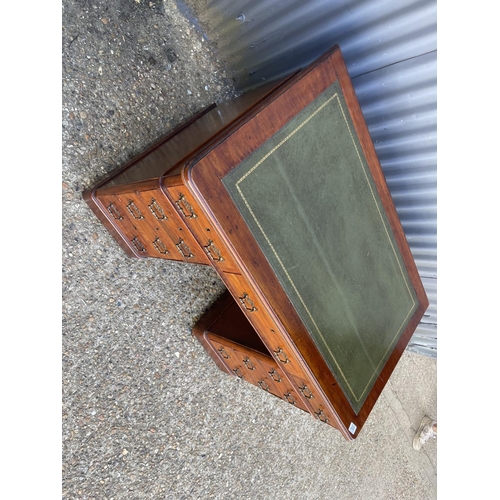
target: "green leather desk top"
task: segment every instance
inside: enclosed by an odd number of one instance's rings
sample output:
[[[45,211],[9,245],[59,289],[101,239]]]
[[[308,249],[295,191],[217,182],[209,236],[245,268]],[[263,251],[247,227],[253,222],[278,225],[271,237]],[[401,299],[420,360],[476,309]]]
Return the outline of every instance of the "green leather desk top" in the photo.
[[[373,181],[348,112],[340,86],[335,82],[313,102],[223,179],[224,184],[285,291],[355,412],[359,413],[361,407],[412,315],[418,307],[418,302]]]

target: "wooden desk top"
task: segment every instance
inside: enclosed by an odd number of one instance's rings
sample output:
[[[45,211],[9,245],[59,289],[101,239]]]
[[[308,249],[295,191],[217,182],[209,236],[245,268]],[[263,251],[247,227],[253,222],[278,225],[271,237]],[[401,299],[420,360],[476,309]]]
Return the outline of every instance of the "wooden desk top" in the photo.
[[[277,325],[283,339],[279,341],[257,328],[259,334],[276,348],[281,341],[287,343],[300,359],[305,373],[317,381],[351,436],[357,435],[424,312],[428,303],[340,52],[334,49],[269,96],[239,127],[190,163],[183,172],[186,182],[216,227],[272,322]]]

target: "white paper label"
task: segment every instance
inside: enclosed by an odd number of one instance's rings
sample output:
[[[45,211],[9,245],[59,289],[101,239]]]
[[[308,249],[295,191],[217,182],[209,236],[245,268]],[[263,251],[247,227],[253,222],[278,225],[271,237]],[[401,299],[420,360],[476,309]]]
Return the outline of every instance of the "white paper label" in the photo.
[[[357,426],[353,423],[351,421],[351,423],[348,430],[349,430],[350,433],[353,434],[356,432]]]

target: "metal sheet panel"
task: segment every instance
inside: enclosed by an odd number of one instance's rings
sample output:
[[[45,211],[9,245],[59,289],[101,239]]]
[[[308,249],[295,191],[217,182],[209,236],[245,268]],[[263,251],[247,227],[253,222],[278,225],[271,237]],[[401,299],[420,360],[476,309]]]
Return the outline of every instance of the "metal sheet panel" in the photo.
[[[437,356],[437,131],[437,93],[436,89],[437,53],[432,52],[354,78],[353,83],[402,224],[429,299],[430,304],[408,347],[409,350],[430,356]]]
[[[401,0],[394,2],[384,0],[344,1],[318,0],[298,0],[284,1],[262,0],[213,0],[206,3],[193,0],[188,2],[198,16],[210,39],[216,42],[221,55],[232,68],[240,87],[257,86],[261,81],[278,78],[306,65],[337,42],[341,47],[352,77],[436,50],[437,46],[436,23],[436,0]]]
[[[436,53],[432,52],[355,78],[353,83],[384,172],[392,196],[421,276],[431,278],[437,278],[437,167],[436,109],[437,105],[436,82]]]
[[[208,38],[215,43],[239,89],[243,91],[284,76],[311,62],[334,44],[340,45],[373,140],[391,193],[431,304],[408,347],[412,350],[434,356],[437,352],[437,182],[436,177],[437,69],[436,0],[401,0],[394,2],[384,0],[344,1],[310,0],[273,1],[269,0],[212,0],[208,2],[189,0],[188,4],[193,9],[195,22],[199,22]]]

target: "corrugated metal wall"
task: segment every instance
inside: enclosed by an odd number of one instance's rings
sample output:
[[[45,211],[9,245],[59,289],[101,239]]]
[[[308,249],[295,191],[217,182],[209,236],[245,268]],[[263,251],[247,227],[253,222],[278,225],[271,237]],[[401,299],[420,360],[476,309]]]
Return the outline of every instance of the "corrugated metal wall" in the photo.
[[[307,0],[276,1],[266,0],[213,0],[207,2],[188,1],[209,39],[217,44],[220,57],[225,60],[239,88],[245,90],[284,76],[311,62],[334,44],[340,45],[398,212],[430,301],[430,305],[408,348],[433,357],[437,355],[437,187],[436,172],[437,46],[436,1],[394,0],[341,1]]]

